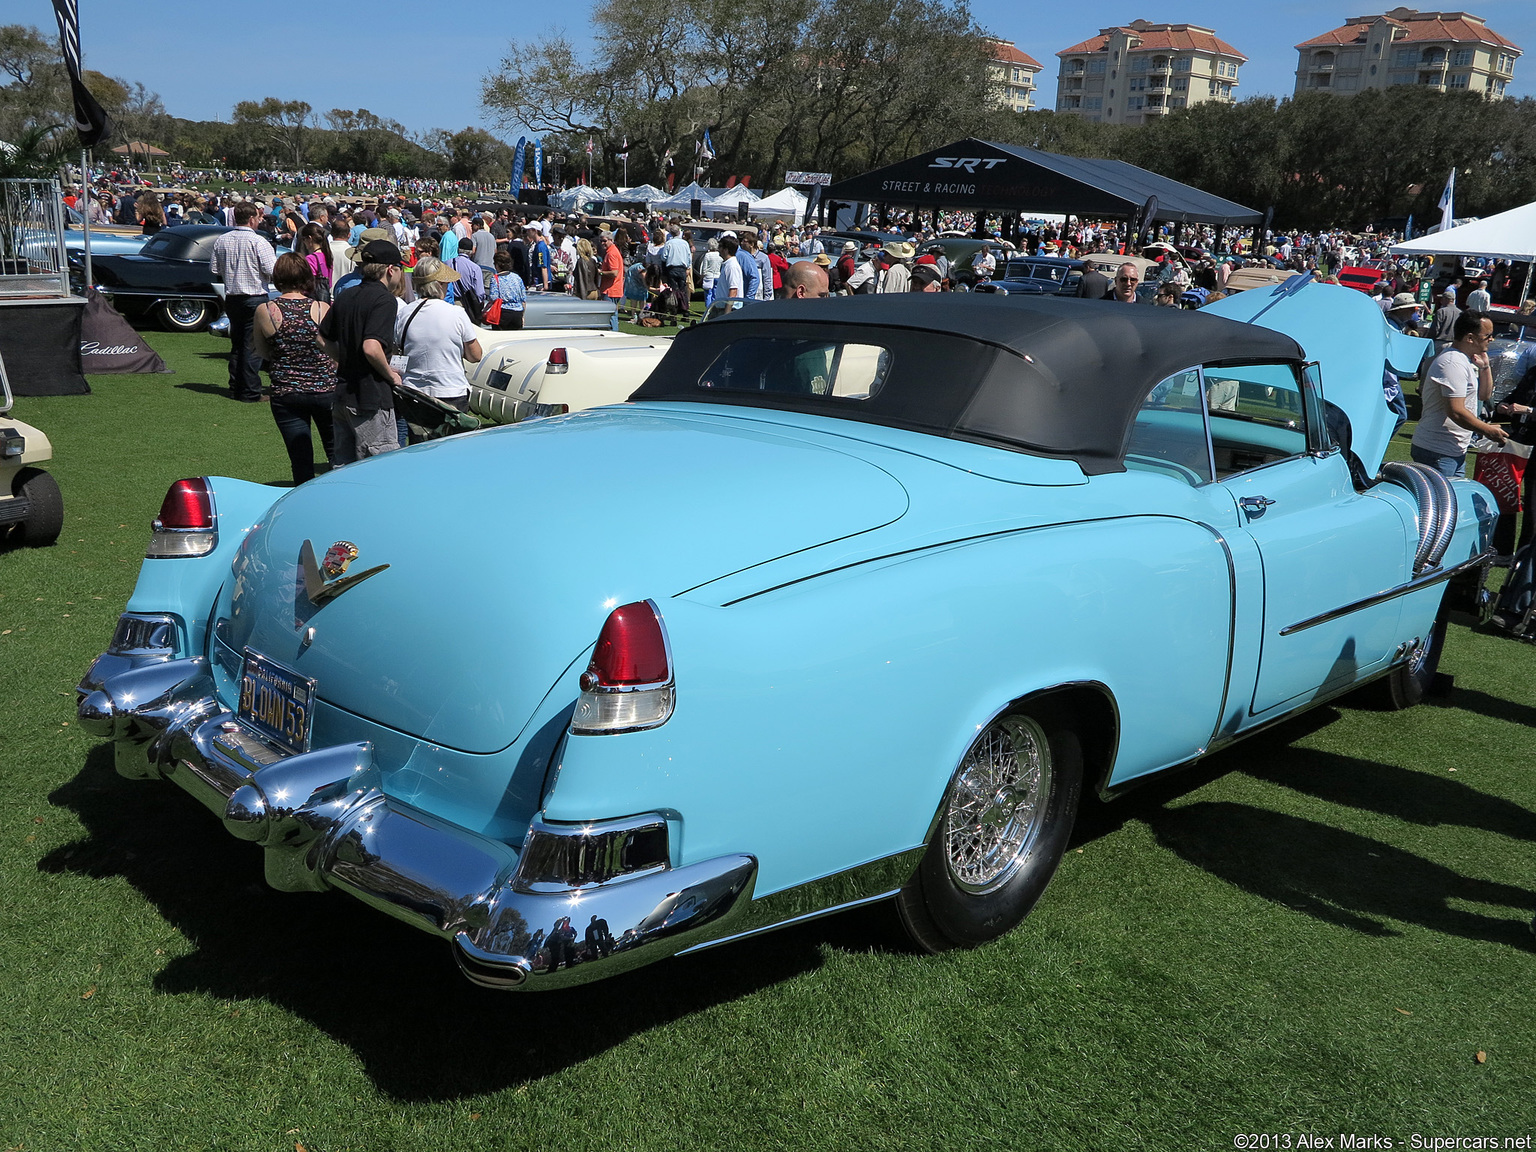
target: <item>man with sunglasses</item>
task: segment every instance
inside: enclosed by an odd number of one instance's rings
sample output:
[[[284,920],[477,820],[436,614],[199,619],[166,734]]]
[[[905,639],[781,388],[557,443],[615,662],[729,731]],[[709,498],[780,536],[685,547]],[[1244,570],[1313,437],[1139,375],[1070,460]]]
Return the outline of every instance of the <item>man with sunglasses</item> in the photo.
[[[1492,399],[1492,374],[1486,350],[1493,334],[1493,323],[1484,312],[1469,309],[1458,315],[1453,328],[1453,344],[1433,360],[1421,386],[1422,415],[1412,438],[1410,454],[1413,461],[1433,467],[1447,477],[1464,477],[1467,451],[1475,434],[1480,434],[1501,445],[1507,438],[1500,426],[1483,421],[1477,416],[1478,402]]]
[[[1115,279],[1109,291],[1102,299],[1134,304],[1138,302],[1136,292],[1140,279],[1140,274],[1135,264],[1128,262],[1121,265],[1117,270]]]

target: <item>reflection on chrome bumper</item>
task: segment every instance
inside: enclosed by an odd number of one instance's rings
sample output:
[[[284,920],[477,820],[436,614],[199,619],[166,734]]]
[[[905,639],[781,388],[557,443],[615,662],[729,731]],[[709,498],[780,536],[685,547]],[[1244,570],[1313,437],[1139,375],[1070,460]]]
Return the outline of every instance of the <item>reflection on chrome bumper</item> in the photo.
[[[284,891],[339,889],[408,923],[451,940],[462,970],[475,983],[497,988],[551,988],[581,983],[657,960],[737,931],[752,898],[758,863],[749,855],[731,855],[675,869],[662,864],[625,873],[621,862],[639,835],[655,838],[658,819],[575,825],[535,822],[543,849],[525,877],[518,850],[384,795],[368,742],[329,747],[287,756],[253,737],[217,700],[206,660],[144,660],[111,654],[101,657],[78,687],[80,726],[115,741],[117,771],[131,778],[163,777],[174,781],[221,817],[231,834],[263,846],[268,883]],[[550,860],[611,861],[617,877],[559,887],[546,872]],[[570,837],[570,850],[549,849],[549,840]]]

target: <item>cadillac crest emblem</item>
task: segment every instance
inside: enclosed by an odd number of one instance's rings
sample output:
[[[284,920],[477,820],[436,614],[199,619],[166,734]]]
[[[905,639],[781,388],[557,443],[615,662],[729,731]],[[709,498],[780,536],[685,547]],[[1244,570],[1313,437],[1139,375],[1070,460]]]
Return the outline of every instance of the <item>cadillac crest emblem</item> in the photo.
[[[326,578],[335,579],[343,575],[352,561],[358,557],[358,550],[355,544],[344,540],[333,543],[326,552],[321,566]]]
[[[300,547],[298,561],[299,590],[312,606],[317,609],[371,577],[388,569],[390,564],[380,564],[350,575],[345,574],[350,564],[358,557],[359,551],[356,545],[348,541],[337,541],[328,548],[322,560],[318,562],[311,541],[305,539]]]

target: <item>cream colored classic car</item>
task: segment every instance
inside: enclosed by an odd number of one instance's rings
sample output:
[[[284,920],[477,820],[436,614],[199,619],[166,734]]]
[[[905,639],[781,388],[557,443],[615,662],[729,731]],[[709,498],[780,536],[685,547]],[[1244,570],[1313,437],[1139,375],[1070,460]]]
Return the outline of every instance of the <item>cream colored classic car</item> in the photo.
[[[673,338],[589,330],[527,330],[520,332],[487,333],[481,337],[482,359],[476,364],[466,364],[472,411],[484,419],[503,424],[624,401],[639,387],[670,346]]]

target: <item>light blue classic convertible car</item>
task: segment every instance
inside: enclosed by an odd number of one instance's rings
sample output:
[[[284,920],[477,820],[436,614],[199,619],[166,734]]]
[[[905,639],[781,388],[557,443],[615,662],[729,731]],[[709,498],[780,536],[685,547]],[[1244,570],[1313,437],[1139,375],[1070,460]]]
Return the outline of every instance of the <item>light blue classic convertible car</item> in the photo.
[[[1394,424],[1381,387],[1383,365],[1416,366],[1424,344],[1390,333],[1374,303],[1350,289],[1294,283],[1225,301],[1226,317],[1068,299],[919,294],[766,304],[684,332],[629,403],[441,440],[340,469],[288,492],[231,479],[181,479],[167,493],[128,612],[79,688],[81,725],[114,741],[120,773],[177,782],[265,854],[267,879],[281,890],[338,889],[447,940],[471,980],[499,988],[566,986],[863,902],[893,898],[915,942],[931,950],[984,943],[1015,926],[1042,894],[1066,845],[1084,787],[1108,796],[1369,682],[1398,707],[1417,702],[1433,679],[1448,617],[1480,614],[1494,503],[1481,486],[1382,460]]]

